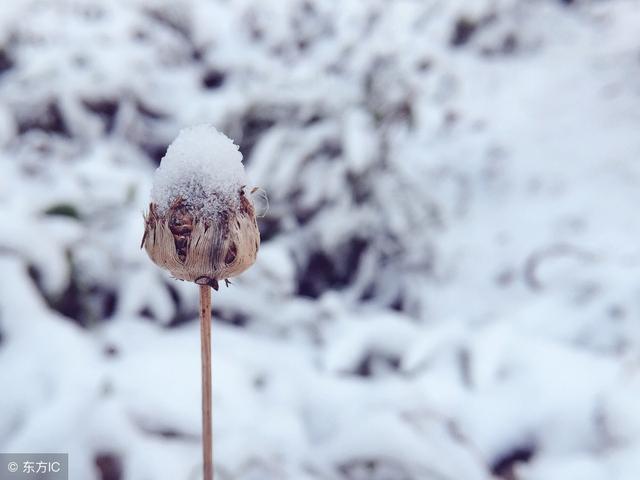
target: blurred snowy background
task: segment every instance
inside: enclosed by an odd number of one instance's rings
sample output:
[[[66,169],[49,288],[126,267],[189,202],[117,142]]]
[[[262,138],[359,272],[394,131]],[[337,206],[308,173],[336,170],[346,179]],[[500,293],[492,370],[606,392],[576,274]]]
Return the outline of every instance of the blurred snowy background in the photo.
[[[251,182],[269,192],[270,210],[260,223],[263,243],[256,267],[214,295],[214,453],[218,480],[611,480],[640,478],[640,71],[640,2],[633,0],[424,0],[266,0],[113,1],[109,0],[5,1],[0,6],[0,451],[69,451],[73,480],[192,480],[200,476],[200,390],[197,289],[157,269],[139,248],[152,174],[169,143],[183,126],[209,121],[239,142]]]

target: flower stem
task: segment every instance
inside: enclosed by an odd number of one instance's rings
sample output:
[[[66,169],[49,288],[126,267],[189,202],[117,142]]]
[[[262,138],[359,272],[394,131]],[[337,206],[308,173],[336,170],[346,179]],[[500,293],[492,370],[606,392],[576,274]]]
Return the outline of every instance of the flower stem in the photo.
[[[201,333],[202,395],[202,425],[203,447],[203,462],[204,480],[213,480],[213,456],[212,433],[212,403],[211,358],[211,289],[209,285],[200,285],[200,321]]]

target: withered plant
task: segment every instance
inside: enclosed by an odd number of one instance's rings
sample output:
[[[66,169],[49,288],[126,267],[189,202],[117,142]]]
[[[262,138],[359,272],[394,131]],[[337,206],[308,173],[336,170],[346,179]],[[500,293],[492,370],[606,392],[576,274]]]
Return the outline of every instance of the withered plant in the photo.
[[[141,245],[154,263],[167,270],[177,279],[194,282],[200,286],[200,316],[202,392],[203,466],[204,480],[213,480],[213,453],[211,385],[211,288],[218,290],[219,282],[239,275],[255,262],[260,242],[260,237],[254,208],[242,183],[244,172],[241,162],[242,157],[231,140],[209,126],[203,125],[183,130],[169,148],[156,173],[149,211],[144,215],[145,224]]]

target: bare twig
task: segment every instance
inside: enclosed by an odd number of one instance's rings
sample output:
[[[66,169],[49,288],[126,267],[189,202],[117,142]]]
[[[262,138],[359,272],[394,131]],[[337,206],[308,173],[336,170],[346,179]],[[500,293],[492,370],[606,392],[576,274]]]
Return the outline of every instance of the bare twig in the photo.
[[[568,244],[561,243],[557,244],[553,244],[533,252],[526,260],[524,267],[524,279],[526,284],[533,290],[538,291],[543,289],[544,285],[540,279],[538,270],[542,264],[549,260],[554,258],[571,257],[586,262],[591,262],[597,260],[597,256],[590,252],[575,246]]]
[[[201,337],[202,389],[202,426],[203,448],[203,464],[204,480],[213,480],[213,456],[212,433],[212,398],[211,375],[211,289],[209,285],[200,285],[200,315]]]

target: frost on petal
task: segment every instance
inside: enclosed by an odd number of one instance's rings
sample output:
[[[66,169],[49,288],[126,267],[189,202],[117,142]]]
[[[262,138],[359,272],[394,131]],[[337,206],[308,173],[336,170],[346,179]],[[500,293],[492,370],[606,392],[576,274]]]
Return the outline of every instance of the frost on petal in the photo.
[[[159,213],[164,214],[176,200],[182,199],[193,213],[206,217],[213,217],[224,211],[235,210],[239,207],[239,191],[246,183],[245,171],[242,162],[242,155],[233,141],[209,125],[204,124],[183,129],[171,144],[156,171],[151,196],[152,200],[157,206]]]

